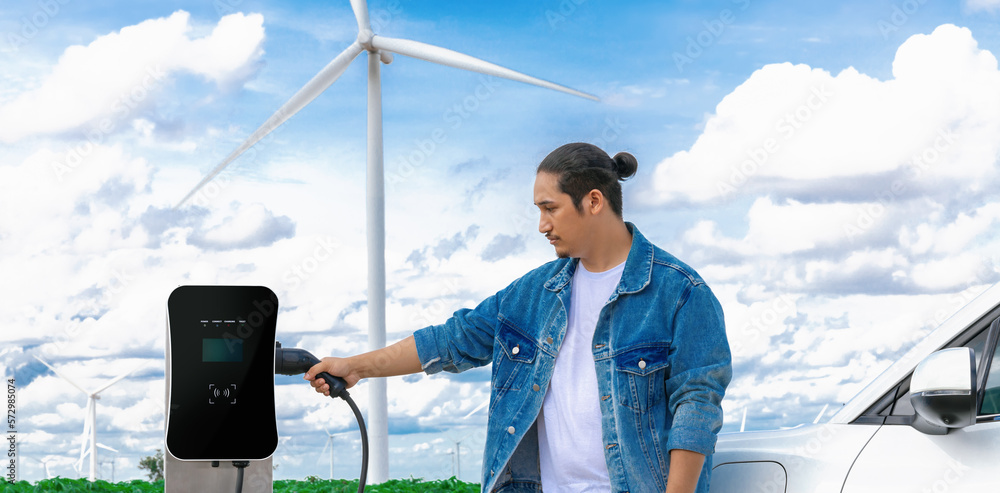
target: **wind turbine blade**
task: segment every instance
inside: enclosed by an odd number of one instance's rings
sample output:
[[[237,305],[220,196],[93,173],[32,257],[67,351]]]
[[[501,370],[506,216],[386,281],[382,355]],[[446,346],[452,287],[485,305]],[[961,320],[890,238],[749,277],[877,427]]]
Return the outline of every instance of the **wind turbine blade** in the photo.
[[[119,452],[118,450],[100,443],[99,444],[98,442],[97,447],[116,453],[120,453]]]
[[[72,380],[67,377],[59,372],[52,366],[42,359],[36,355],[34,355],[35,359],[41,362],[58,376],[69,383],[76,388],[85,394],[90,395],[90,393]]]
[[[324,459],[323,455],[324,455],[328,448],[329,448],[332,441],[332,436],[328,438],[324,447],[320,453],[317,458],[317,462],[318,462]]]
[[[489,404],[489,400],[487,399],[473,410],[466,415],[463,419],[467,419],[479,411],[484,408]]]
[[[84,458],[88,452],[87,445],[89,441],[88,436],[90,433],[90,426],[91,424],[89,419],[90,411],[90,406],[97,404],[93,397],[88,397],[87,416],[85,419],[83,431],[81,438],[80,458],[74,466],[78,473],[80,471]]]
[[[134,372],[140,368],[145,365],[140,364],[140,365],[117,377],[98,389],[92,393],[94,394],[98,394]]]
[[[813,422],[813,424],[817,424],[823,416],[828,408],[829,404],[827,402],[822,409],[816,417]]]
[[[431,62],[466,70],[509,79],[566,93],[595,101],[600,101],[598,97],[531,76],[467,55],[447,49],[411,40],[374,36],[372,40],[372,46],[378,49],[412,57]]]
[[[358,24],[359,32],[369,31],[371,30],[370,21],[367,4],[367,0],[352,0],[350,2]]]
[[[205,185],[209,182],[234,160],[299,111],[320,94],[340,77],[354,58],[364,50],[356,41],[335,58],[294,95],[270,117],[235,150],[220,163],[191,190],[177,205],[175,209],[180,207]]]

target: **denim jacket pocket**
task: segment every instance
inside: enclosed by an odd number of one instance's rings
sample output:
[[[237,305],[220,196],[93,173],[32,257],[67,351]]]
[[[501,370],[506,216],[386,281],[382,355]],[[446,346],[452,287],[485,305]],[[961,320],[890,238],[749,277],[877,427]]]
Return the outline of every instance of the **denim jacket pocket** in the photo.
[[[498,390],[519,390],[521,381],[527,378],[523,373],[532,371],[532,364],[536,356],[537,350],[536,342],[531,338],[526,336],[514,325],[505,319],[501,318],[501,323],[496,336],[496,343],[499,347],[500,351],[494,351],[494,372],[493,379],[494,387]]]
[[[645,412],[652,408],[663,400],[665,395],[664,382],[669,376],[670,365],[668,360],[669,348],[669,343],[657,343],[630,348],[615,355],[614,360],[616,370],[618,397],[619,402],[624,406],[638,412]]]

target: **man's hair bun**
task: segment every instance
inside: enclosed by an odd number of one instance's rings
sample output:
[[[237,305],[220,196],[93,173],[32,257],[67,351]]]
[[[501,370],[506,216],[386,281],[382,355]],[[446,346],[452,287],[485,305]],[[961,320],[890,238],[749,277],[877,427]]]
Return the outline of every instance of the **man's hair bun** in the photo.
[[[627,152],[618,152],[613,158],[614,165],[613,166],[615,172],[620,180],[624,180],[632,176],[636,173],[638,165],[637,159],[631,154]]]

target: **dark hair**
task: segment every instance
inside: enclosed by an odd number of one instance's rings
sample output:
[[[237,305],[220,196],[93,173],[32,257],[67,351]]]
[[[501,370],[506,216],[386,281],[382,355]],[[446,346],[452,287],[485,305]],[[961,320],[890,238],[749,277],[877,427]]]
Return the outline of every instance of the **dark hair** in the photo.
[[[582,199],[592,190],[597,189],[603,194],[612,210],[618,217],[622,217],[622,191],[620,182],[635,174],[638,164],[636,159],[631,153],[619,152],[612,158],[603,150],[594,145],[586,143],[570,143],[559,147],[546,156],[538,166],[536,173],[545,172],[557,175],[560,190],[570,196],[578,212],[583,212]]]

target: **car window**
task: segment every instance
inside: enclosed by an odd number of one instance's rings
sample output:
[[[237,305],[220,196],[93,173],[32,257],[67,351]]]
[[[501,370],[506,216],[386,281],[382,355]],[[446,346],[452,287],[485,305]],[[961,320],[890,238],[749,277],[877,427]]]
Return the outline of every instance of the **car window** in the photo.
[[[983,415],[1000,414],[1000,344],[998,344],[996,349],[993,354],[984,388],[983,400],[981,405],[979,414]]]

